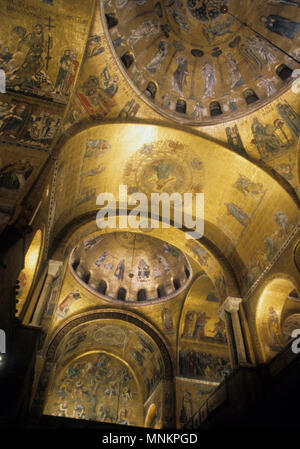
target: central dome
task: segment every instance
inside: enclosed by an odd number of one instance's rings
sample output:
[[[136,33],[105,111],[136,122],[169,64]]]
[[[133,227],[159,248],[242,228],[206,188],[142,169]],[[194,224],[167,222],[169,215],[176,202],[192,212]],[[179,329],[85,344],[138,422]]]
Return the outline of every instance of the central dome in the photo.
[[[140,234],[123,232],[107,234],[89,237],[73,250],[70,260],[70,268],[77,280],[94,293],[106,299],[133,302],[147,302],[168,299],[187,286],[191,278],[191,267],[185,255],[178,249],[158,239]]]
[[[240,0],[108,0],[102,2],[102,15],[108,39],[113,53],[127,80],[140,96],[159,113],[175,121],[192,125],[202,125],[225,121],[240,117],[267,103],[283,92],[292,80],[292,70],[300,66],[297,62],[297,47],[292,38],[297,31],[297,23],[286,17],[275,19],[291,25],[283,37],[281,28],[271,28],[270,21],[274,14],[274,7],[269,2],[254,0],[246,7],[242,7]],[[287,13],[292,12],[289,7]]]

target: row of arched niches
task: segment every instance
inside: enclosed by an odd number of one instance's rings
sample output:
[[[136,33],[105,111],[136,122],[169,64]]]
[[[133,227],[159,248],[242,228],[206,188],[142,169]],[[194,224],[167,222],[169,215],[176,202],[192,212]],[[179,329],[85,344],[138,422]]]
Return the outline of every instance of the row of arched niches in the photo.
[[[73,250],[70,260],[70,269],[78,281],[95,294],[110,301],[122,301],[146,303],[169,299],[187,287],[192,277],[192,270],[189,262],[184,253],[167,243],[155,238],[132,233],[114,233],[87,239]]]

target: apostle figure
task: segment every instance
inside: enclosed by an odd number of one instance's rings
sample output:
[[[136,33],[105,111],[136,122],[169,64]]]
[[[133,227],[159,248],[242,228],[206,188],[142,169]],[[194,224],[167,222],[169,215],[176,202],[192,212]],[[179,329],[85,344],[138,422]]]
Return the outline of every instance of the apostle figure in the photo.
[[[79,64],[76,59],[77,55],[70,50],[65,50],[64,54],[60,61],[60,67],[57,78],[55,88],[57,93],[65,96],[69,95],[74,82]]]
[[[231,87],[229,88],[234,89],[241,86],[243,84],[243,80],[239,69],[237,61],[234,59],[231,53],[227,53],[227,59],[226,63],[231,82]]]
[[[300,134],[300,117],[292,107],[286,102],[287,103],[278,103],[277,108],[279,113],[283,119],[287,124],[291,130],[294,135],[298,138]]]
[[[182,397],[181,402],[180,421],[183,424],[187,423],[192,417],[193,415],[193,407],[192,396],[190,392],[184,391]]]
[[[77,300],[81,298],[81,297],[80,293],[78,289],[74,289],[70,294],[66,296],[62,302],[58,305],[57,309],[56,313],[57,312],[58,317],[62,318],[65,317],[73,303]]]
[[[193,110],[193,114],[196,120],[201,120],[202,118],[202,114],[204,111],[204,109],[201,103],[198,101],[195,105]]]
[[[161,315],[163,324],[166,331],[172,331],[173,329],[173,320],[171,312],[168,308],[164,308],[162,311]]]
[[[215,321],[215,326],[213,330],[209,331],[209,332],[214,334],[213,338],[219,340],[226,342],[226,332],[225,323],[223,320],[219,319],[216,323]]]
[[[62,87],[64,80],[66,77],[71,65],[71,60],[70,56],[71,54],[71,50],[65,50],[64,55],[61,57],[60,62],[60,66],[55,86],[56,91],[61,94]]]
[[[193,338],[197,340],[202,340],[205,336],[205,326],[210,318],[206,314],[206,312],[201,313],[201,312],[197,314],[197,317],[193,334]]]
[[[233,203],[231,202],[229,203],[225,203],[226,206],[228,211],[228,214],[232,215],[237,221],[245,227],[248,225],[251,219],[252,218],[237,206]]]
[[[300,27],[300,23],[296,22],[284,17],[272,14],[267,17],[263,16],[260,17],[260,21],[264,24],[267,29],[275,33],[287,38],[291,39],[291,40],[295,38],[298,32]]]
[[[104,47],[101,46],[101,36],[97,35],[94,35],[89,37],[86,50],[86,57],[93,57],[98,55],[104,52]]]
[[[277,311],[272,307],[269,307],[268,324],[269,329],[272,339],[272,341],[273,345],[277,346],[281,346],[280,339],[280,325]]]
[[[21,38],[16,49],[21,52],[23,46],[25,45],[29,47],[29,49],[21,66],[9,75],[10,85],[17,85],[25,83],[25,82],[30,83],[33,77],[37,74],[43,69],[44,65],[44,61],[42,55],[45,49],[45,43],[43,26],[40,24],[36,24],[33,28],[31,33],[27,34],[26,29],[20,26],[18,26],[13,29],[13,33],[17,34]]]
[[[114,275],[117,279],[122,280],[124,279],[125,264],[125,260],[123,258],[119,263],[115,271]]]
[[[3,117],[2,124],[0,130],[0,134],[7,134],[11,137],[17,137],[22,130],[25,124],[28,117],[28,112],[26,108],[26,105],[22,104],[17,104],[7,115]]]
[[[184,85],[185,86],[186,84],[186,79],[189,73],[188,71],[188,67],[187,60],[185,56],[180,56],[176,58],[177,70],[173,73],[172,88],[180,94],[182,95],[182,90]]]
[[[276,89],[270,81],[270,80],[262,78],[260,82],[258,85],[262,84],[266,92],[267,97],[269,97],[276,93]]]
[[[155,73],[157,69],[160,70],[162,62],[164,61],[168,53],[168,42],[164,40],[162,40],[159,44],[158,49],[156,53],[153,58],[147,66],[147,70],[152,73]]]
[[[282,142],[278,135],[274,132],[276,128],[272,125],[265,125],[261,124],[257,118],[254,118],[251,128],[254,138],[255,139],[251,142],[255,144],[261,156],[264,157],[266,153],[276,153],[281,148]]]
[[[247,42],[249,46],[250,49],[254,52],[258,54],[258,55],[267,66],[269,70],[270,69],[272,65],[276,63],[277,59],[274,53],[276,49],[270,45],[267,41],[261,38],[255,37],[251,37],[253,38],[247,38]]]
[[[105,261],[108,256],[108,252],[106,250],[103,254],[96,259],[95,264],[98,267],[100,267],[104,261]]]
[[[201,75],[202,77],[205,81],[205,85],[204,96],[213,97],[215,94],[215,86],[217,82],[216,74],[216,70],[214,66],[211,64],[209,60],[207,60],[204,65],[201,71]]]
[[[187,338],[192,337],[193,333],[194,323],[194,317],[195,313],[194,311],[190,311],[186,313],[184,326],[182,335],[181,336],[181,337],[185,337]]]
[[[157,22],[152,23],[149,19],[139,25],[137,28],[132,30],[129,38],[128,41],[131,46],[135,45],[139,40],[143,38],[147,38],[152,34],[157,34],[159,28]]]

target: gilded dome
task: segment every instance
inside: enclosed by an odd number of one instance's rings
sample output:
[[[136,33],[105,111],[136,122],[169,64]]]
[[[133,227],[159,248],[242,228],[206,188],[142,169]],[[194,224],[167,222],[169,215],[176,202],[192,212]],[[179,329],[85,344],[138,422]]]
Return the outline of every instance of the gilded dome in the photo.
[[[240,0],[107,0],[102,3],[102,16],[106,18],[106,32],[113,52],[123,73],[131,85],[146,102],[163,115],[178,122],[194,125],[202,125],[225,121],[242,116],[267,103],[283,92],[292,81],[292,71],[299,66],[297,44],[293,40],[300,24],[282,15],[274,14],[274,6],[270,1],[264,2],[254,0],[243,7]]]
[[[139,234],[124,232],[117,232],[108,234],[89,237],[73,250],[70,260],[70,269],[78,281],[94,293],[110,300],[134,302],[145,302],[170,298],[186,287],[191,279],[192,270],[186,257],[181,251],[167,243],[155,238]]]

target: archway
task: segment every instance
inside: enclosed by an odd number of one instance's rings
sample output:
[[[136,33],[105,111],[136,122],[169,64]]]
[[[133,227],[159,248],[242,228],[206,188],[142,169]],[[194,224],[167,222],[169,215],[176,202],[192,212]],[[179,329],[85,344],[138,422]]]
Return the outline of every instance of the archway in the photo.
[[[152,401],[157,404],[157,418],[155,424],[158,428],[171,422],[174,414],[173,405],[170,401],[172,370],[164,344],[154,330],[131,315],[114,311],[108,311],[88,315],[75,320],[58,332],[47,350],[46,363],[40,382],[38,397],[42,398],[44,414],[131,425],[143,426],[149,405]]]
[[[25,256],[24,267],[20,273],[18,277],[18,289],[16,297],[17,301],[16,308],[17,309],[16,316],[20,317],[24,308],[26,301],[27,297],[28,297],[40,263],[42,251],[43,235],[42,230],[38,229],[33,238]]]
[[[292,280],[278,276],[269,282],[264,289],[259,300],[256,311],[256,326],[258,338],[261,348],[263,360],[266,362],[273,358],[285,345],[288,339],[285,330],[287,326],[285,324],[290,316],[300,311],[300,307],[299,294]]]
[[[187,295],[182,310],[178,338],[178,368],[176,385],[177,395],[177,425],[180,427],[188,422],[199,409],[201,404],[223,379],[224,375],[230,372],[229,354],[225,327],[225,323],[218,317],[217,313],[221,303],[218,293],[212,282],[206,274],[200,274],[193,283]]]

